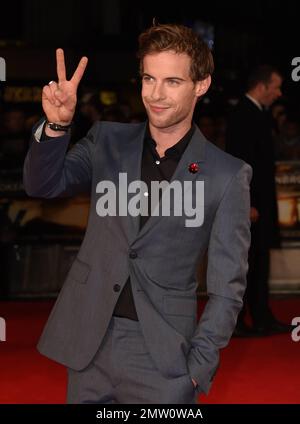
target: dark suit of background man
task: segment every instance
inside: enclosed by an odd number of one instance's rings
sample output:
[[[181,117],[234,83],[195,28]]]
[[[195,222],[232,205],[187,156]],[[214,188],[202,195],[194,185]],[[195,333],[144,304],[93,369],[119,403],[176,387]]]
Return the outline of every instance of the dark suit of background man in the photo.
[[[83,139],[66,154],[70,137],[68,127],[73,117],[76,104],[76,90],[88,59],[83,57],[71,80],[67,81],[62,49],[57,50],[58,83],[52,82],[43,88],[43,106],[48,122],[41,121],[34,129],[30,148],[24,166],[24,184],[29,195],[51,198],[88,190],[92,196],[88,226],[83,243],[64,284],[39,343],[40,352],[68,367],[68,403],[195,403],[197,393],[208,392],[218,366],[219,350],[227,344],[235,327],[246,284],[248,250],[250,243],[250,203],[249,184],[252,172],[250,166],[222,151],[206,140],[192,120],[195,104],[210,86],[213,61],[209,48],[189,28],[173,25],[157,25],[140,35],[140,67],[142,78],[142,97],[148,116],[148,122],[137,124],[97,122]],[[189,210],[179,212],[183,201],[171,197],[170,216],[157,215],[160,203],[152,196],[151,183],[164,180],[189,187],[183,193],[184,207],[187,201],[204,211],[204,222],[188,227]],[[100,190],[103,181],[113,183],[118,197],[128,194],[128,206],[136,199],[154,199],[154,211],[150,216],[120,211],[103,216],[99,205],[106,193]],[[208,251],[207,287],[209,298],[199,323],[197,323],[197,263]],[[119,174],[126,175],[129,184],[141,179],[147,185],[141,192],[128,192],[128,187],[119,187]],[[194,187],[204,182],[204,204],[197,204],[202,197]],[[163,202],[166,189],[160,197]]]
[[[265,335],[278,332],[290,331],[291,327],[276,320],[269,306],[269,289],[268,285],[270,261],[270,247],[276,247],[280,244],[277,217],[277,207],[275,185],[275,175],[274,152],[271,130],[271,120],[269,114],[266,110],[281,94],[282,77],[277,70],[267,65],[261,65],[253,71],[248,80],[248,90],[238,104],[228,120],[226,143],[226,150],[231,154],[246,161],[253,168],[253,175],[250,187],[251,201],[251,245],[249,253],[249,269],[247,277],[247,286],[244,306],[239,316],[235,336],[259,335]],[[248,327],[244,321],[247,304],[253,323],[253,328]]]

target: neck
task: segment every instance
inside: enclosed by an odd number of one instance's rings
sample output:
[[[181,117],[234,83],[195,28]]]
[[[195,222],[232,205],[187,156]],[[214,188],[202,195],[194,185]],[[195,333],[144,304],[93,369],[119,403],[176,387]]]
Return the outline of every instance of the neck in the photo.
[[[177,142],[183,138],[186,133],[190,130],[191,126],[191,121],[184,123],[184,125],[180,124],[180,127],[174,126],[167,128],[160,128],[154,127],[149,121],[149,126],[151,137],[155,140],[156,144],[156,149],[160,157],[164,156],[165,151],[169,148],[176,144]]]

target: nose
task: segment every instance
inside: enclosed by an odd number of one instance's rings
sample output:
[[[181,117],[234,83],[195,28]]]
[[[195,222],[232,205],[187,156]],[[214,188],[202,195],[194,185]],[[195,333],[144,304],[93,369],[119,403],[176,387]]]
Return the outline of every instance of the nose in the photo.
[[[157,101],[165,97],[164,96],[164,95],[162,83],[160,83],[156,81],[152,88],[151,94],[151,98],[153,101]]]

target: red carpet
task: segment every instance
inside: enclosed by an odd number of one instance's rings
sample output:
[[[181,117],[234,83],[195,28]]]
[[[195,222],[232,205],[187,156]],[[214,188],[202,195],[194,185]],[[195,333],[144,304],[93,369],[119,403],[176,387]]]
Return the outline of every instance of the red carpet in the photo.
[[[293,342],[289,335],[277,335],[262,338],[248,339],[232,339],[228,348],[222,350],[220,367],[209,395],[200,397],[200,403],[299,403],[300,399],[300,343]],[[64,403],[66,387],[66,373],[64,367],[46,359],[36,351],[35,346],[53,303],[49,301],[28,302],[0,302],[0,317],[5,318],[7,326],[7,342],[0,342],[0,403]],[[300,298],[273,300],[272,308],[278,318],[287,322],[291,322],[292,318],[300,315]],[[203,307],[202,301],[199,310]]]

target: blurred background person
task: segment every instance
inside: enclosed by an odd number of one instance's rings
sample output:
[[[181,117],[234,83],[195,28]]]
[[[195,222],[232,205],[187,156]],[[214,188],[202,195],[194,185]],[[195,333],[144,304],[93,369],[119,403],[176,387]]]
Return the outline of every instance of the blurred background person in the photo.
[[[252,166],[253,174],[250,191],[251,201],[251,245],[249,253],[249,268],[247,278],[247,288],[244,300],[244,306],[238,318],[237,325],[235,331],[235,336],[267,335],[271,334],[291,331],[291,326],[278,321],[274,316],[269,306],[269,289],[268,285],[270,265],[270,247],[280,247],[275,184],[274,148],[272,136],[272,123],[270,113],[266,111],[281,95],[282,77],[278,70],[268,65],[261,65],[252,72],[248,79],[247,91],[233,111],[228,120],[226,143],[226,150],[231,154],[244,160]],[[246,307],[248,307],[252,322],[252,328],[245,324]]]

